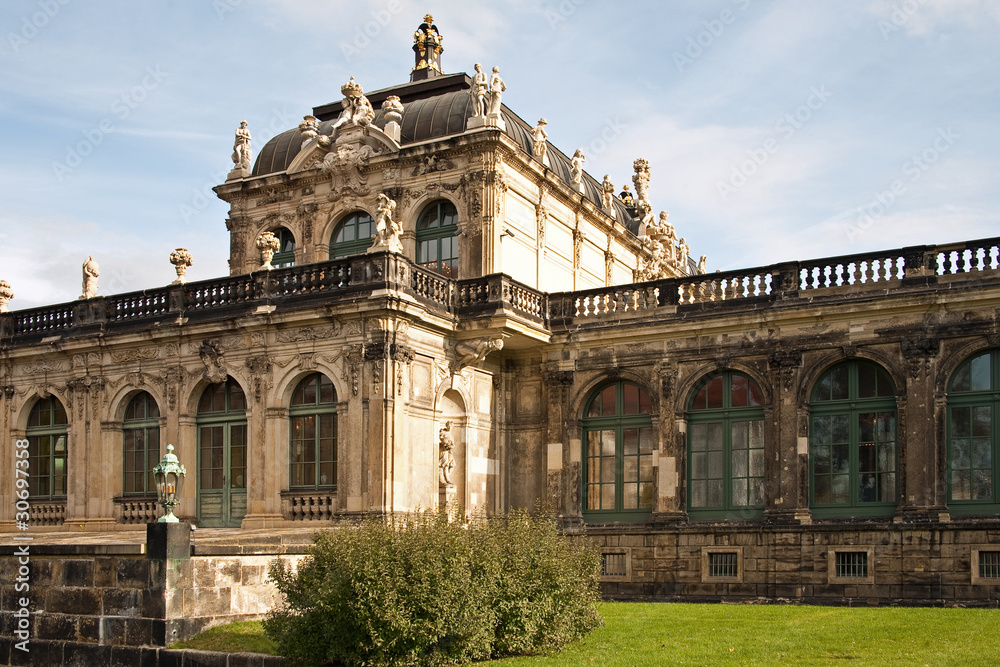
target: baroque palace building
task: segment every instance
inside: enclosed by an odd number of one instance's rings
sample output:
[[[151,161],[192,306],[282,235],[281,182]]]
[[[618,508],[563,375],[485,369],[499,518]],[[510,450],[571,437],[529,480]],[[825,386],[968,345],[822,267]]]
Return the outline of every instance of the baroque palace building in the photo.
[[[649,195],[649,164],[637,158],[631,192],[585,173],[583,152],[565,153],[546,141],[544,119],[532,126],[503,105],[500,71],[476,64],[473,75],[441,73],[442,38],[428,15],[414,35],[415,64],[408,83],[367,93],[352,79],[342,86],[343,101],[315,107],[302,123],[266,142],[253,162],[247,124],[237,130],[233,171],[215,192],[229,204],[230,276],[185,283],[186,251],[171,255],[180,277],[173,285],[127,294],[96,296],[96,262],[86,264],[84,294],[74,303],[0,313],[0,462],[13,471],[16,439],[30,441],[30,521],[33,531],[139,529],[157,513],[150,471],[171,442],[189,474],[178,514],[202,527],[261,528],[331,525],[360,515],[452,506],[492,513],[543,506],[569,531],[585,531],[603,550],[606,594],[674,599],[770,598],[998,604],[1000,595],[1000,238],[705,273],[663,214],[654,216]],[[0,530],[15,530],[15,491],[9,478],[0,490]]]

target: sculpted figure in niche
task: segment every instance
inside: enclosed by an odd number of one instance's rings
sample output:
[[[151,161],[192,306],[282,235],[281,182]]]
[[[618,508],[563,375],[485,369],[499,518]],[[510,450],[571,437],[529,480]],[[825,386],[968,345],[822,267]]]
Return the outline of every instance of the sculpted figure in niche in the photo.
[[[495,65],[492,70],[492,75],[490,79],[490,101],[488,115],[499,117],[501,106],[501,93],[507,89],[499,74],[499,68]]]
[[[540,161],[544,163],[547,150],[547,134],[544,127],[547,123],[546,118],[541,118],[536,126],[532,129],[533,147],[533,154],[538,157]]]
[[[87,260],[82,264],[82,293],[79,299],[88,299],[93,298],[97,295],[99,271],[99,266],[92,256],[88,256]]]
[[[470,89],[470,95],[473,99],[473,117],[480,117],[485,116],[488,110],[488,103],[487,99],[488,91],[488,79],[486,74],[483,70],[481,64],[475,63],[475,73],[472,79],[472,85]]]
[[[451,432],[452,425],[452,421],[448,420],[439,431],[439,451],[440,485],[445,486],[452,484],[451,476],[455,465],[455,459],[453,454],[454,442]]]
[[[583,165],[586,159],[581,149],[578,148],[571,159],[570,164],[570,174],[572,183],[576,185],[582,185]]]
[[[235,133],[234,151],[232,157],[232,159],[236,167],[241,167],[245,169],[249,169],[251,165],[252,154],[251,147],[251,137],[250,132],[247,126],[247,120],[242,120]]]
[[[610,175],[606,173],[601,185],[601,192],[602,208],[607,209],[612,209],[613,205],[613,199],[615,186],[613,184],[610,179]]]
[[[341,87],[341,91],[345,96],[342,102],[342,112],[332,127],[332,131],[344,126],[367,126],[375,119],[375,112],[370,102],[364,94],[361,86],[351,77],[349,81]]]

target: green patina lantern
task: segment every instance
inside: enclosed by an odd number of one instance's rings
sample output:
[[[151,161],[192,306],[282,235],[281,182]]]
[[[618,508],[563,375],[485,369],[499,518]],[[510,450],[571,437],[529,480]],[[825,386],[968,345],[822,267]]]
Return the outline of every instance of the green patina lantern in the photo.
[[[180,521],[173,513],[173,509],[178,504],[186,472],[185,466],[179,464],[178,458],[173,454],[174,445],[168,444],[166,453],[161,460],[159,464],[154,467],[152,471],[157,492],[158,503],[164,508],[164,515],[157,521],[167,523],[175,523]]]

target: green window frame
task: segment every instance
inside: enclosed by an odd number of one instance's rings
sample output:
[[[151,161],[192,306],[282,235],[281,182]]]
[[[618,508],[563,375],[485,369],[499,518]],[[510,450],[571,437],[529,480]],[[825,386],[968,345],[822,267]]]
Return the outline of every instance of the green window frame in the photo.
[[[810,406],[810,504],[813,515],[819,517],[866,516],[890,516],[898,505],[898,473],[896,387],[889,373],[879,364],[866,360],[850,360],[831,367],[819,379],[812,390]]]
[[[335,489],[337,477],[337,400],[336,391],[328,376],[315,372],[303,379],[294,390],[289,411],[290,421],[289,464],[289,489]]]
[[[28,491],[30,499],[64,499],[67,495],[68,439],[68,425],[67,414],[61,402],[54,396],[38,399],[30,411],[25,435],[28,441],[29,463]]]
[[[416,228],[417,264],[422,267],[454,279],[458,278],[458,264],[459,250],[458,246],[457,209],[449,200],[438,200],[426,206],[418,219]]]
[[[759,518],[763,514],[765,489],[764,396],[759,385],[746,374],[734,371],[723,371],[705,377],[695,388],[688,406],[688,441],[687,494],[688,515],[691,520],[746,519]]]
[[[653,503],[653,482],[652,453],[657,447],[657,435],[653,428],[652,407],[649,395],[634,382],[616,381],[599,387],[585,404],[583,423],[583,519],[590,521],[642,521],[648,519]]]
[[[365,253],[368,248],[372,246],[372,237],[375,233],[375,225],[371,216],[366,211],[356,211],[342,219],[335,228],[329,243],[329,259],[335,259]]]
[[[231,376],[226,382],[209,385],[204,391],[199,402],[196,424],[199,428],[199,477],[201,489],[219,489],[227,486],[233,489],[246,489],[247,455],[247,433],[246,398],[240,385]],[[222,426],[221,430],[213,433],[211,441],[205,440],[201,434],[203,427]]]
[[[122,424],[123,440],[123,484],[122,495],[152,496],[156,494],[152,476],[152,469],[160,460],[159,448],[160,444],[160,413],[155,399],[147,392],[143,391],[136,394],[129,402],[126,408]]]
[[[1000,494],[997,489],[1000,478],[1000,458],[997,451],[1000,440],[1000,426],[997,418],[1000,407],[1000,350],[994,349],[978,353],[965,360],[954,372],[949,383],[947,398],[947,453],[949,510],[955,514],[994,514],[1000,512]]]

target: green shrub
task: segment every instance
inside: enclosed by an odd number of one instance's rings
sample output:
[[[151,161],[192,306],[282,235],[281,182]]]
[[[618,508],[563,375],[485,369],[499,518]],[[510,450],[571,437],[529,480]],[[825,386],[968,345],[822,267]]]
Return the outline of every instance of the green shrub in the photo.
[[[279,561],[272,563],[269,574],[286,601],[283,607],[272,612],[264,623],[265,632],[293,664],[394,665],[439,665],[555,649],[586,634],[601,622],[596,610],[598,555],[581,540],[559,536],[554,520],[534,518],[521,511],[502,518],[477,518],[466,524],[439,513],[418,513],[388,520],[369,518],[356,528],[342,528],[318,534],[308,556],[294,572]]]

